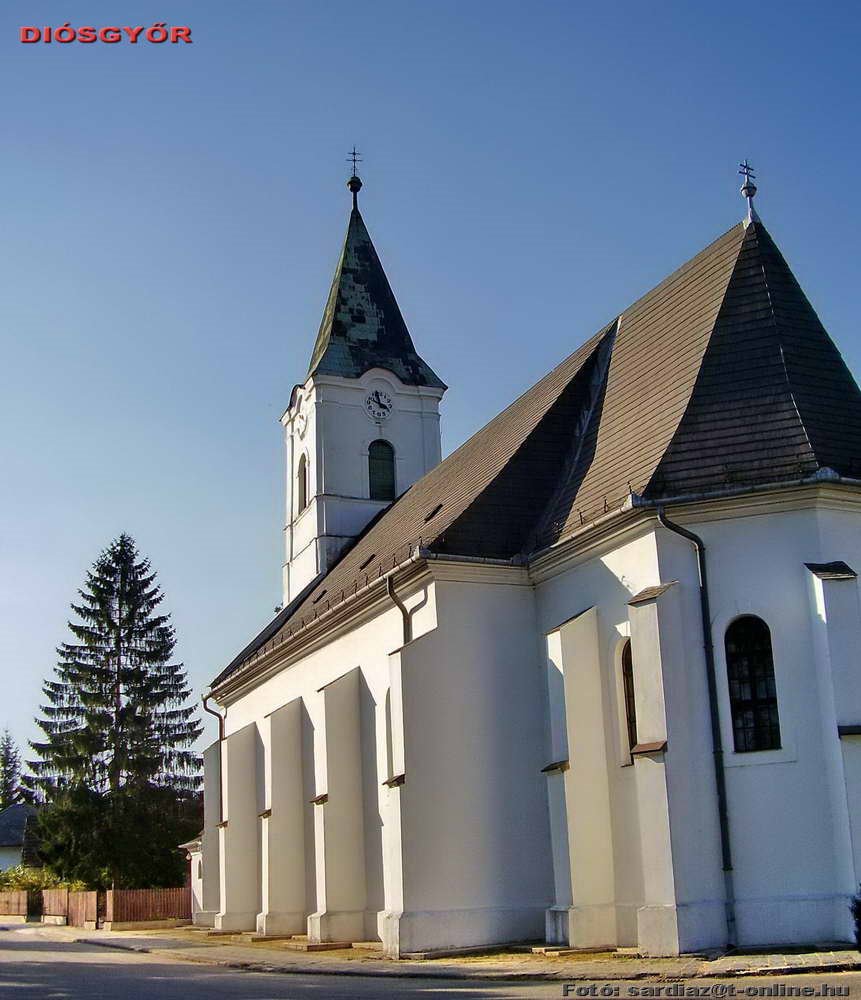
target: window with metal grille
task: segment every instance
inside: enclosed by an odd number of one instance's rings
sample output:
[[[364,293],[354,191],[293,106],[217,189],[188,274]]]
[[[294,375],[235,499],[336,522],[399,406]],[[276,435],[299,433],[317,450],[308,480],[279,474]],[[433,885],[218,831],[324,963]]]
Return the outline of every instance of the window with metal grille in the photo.
[[[394,450],[391,444],[384,440],[376,440],[369,445],[369,491],[371,499],[388,501],[395,499],[395,459]]]
[[[631,644],[631,640],[627,639],[622,650],[621,662],[628,744],[628,750],[632,750],[638,743],[637,733],[636,708],[634,690],[633,666]]]
[[[308,503],[308,472],[306,456],[303,454],[299,460],[297,474],[297,512],[303,511],[306,507]]]
[[[744,615],[731,623],[725,634],[726,657],[735,752],[745,752],[780,749],[781,743],[771,638],[768,626],[761,618],[751,615]]]

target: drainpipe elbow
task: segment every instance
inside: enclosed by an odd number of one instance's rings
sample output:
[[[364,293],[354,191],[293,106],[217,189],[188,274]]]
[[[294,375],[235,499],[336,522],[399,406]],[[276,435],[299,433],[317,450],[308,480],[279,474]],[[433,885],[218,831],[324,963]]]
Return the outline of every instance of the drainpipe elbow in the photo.
[[[393,578],[391,575],[386,578],[386,584],[387,594],[400,611],[403,619],[403,644],[405,645],[412,640],[412,628],[410,615],[408,610],[403,602],[395,590]]]

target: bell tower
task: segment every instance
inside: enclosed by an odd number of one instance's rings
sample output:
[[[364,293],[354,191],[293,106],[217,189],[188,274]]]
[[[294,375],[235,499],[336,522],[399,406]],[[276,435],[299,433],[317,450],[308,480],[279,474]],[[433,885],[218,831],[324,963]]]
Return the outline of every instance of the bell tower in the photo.
[[[330,567],[373,518],[441,460],[439,404],[447,387],[417,353],[357,204],[362,182],[354,171],[347,184],[352,196],[352,206],[345,238],[304,383],[295,387],[282,419],[286,449],[286,510],[283,597],[285,607]]]

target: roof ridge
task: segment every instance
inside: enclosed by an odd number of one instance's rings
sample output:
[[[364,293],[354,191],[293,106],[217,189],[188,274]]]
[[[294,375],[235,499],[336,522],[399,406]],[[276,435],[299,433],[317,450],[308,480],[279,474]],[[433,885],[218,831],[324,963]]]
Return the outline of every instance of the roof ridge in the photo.
[[[799,407],[792,381],[787,367],[780,327],[777,320],[768,274],[759,243],[759,228],[770,238],[770,234],[758,216],[749,222],[749,227],[753,232],[759,253],[759,264],[762,274],[772,322],[775,333],[782,370],[791,402],[808,447],[816,462],[818,467],[821,467]]]
[[[615,341],[622,319],[621,315],[606,328],[604,336],[596,348],[596,368],[590,381],[590,395],[586,403],[581,423],[573,438],[571,446],[555,489],[540,518],[536,523],[525,544],[524,551],[529,554],[534,550],[543,534],[548,530],[562,491],[568,484],[579,464],[590,426],[595,416],[596,410],[606,388],[610,362]]]
[[[585,405],[588,417],[599,390],[592,388],[596,370],[601,364],[601,354],[617,325],[615,319],[589,340],[590,350],[579,349],[584,358],[556,394],[553,400],[483,488],[466,507],[428,546],[432,551],[446,551],[459,532],[464,533],[480,551],[487,539],[477,536],[473,521],[489,509],[494,511],[497,494],[501,490],[508,508],[516,507],[521,513],[518,533],[511,524],[496,540],[495,556],[512,559],[528,549],[528,542],[538,520],[543,517],[559,487],[559,474],[553,476],[554,465],[549,462],[549,452],[561,452],[561,468],[565,468],[565,457],[571,450],[570,431],[565,421],[573,404],[578,413],[577,423],[581,423]],[[523,467],[529,464],[530,453],[536,449],[540,451],[542,464],[550,465],[549,474],[542,477],[538,468],[523,477]],[[488,535],[500,534],[494,518],[490,516]]]

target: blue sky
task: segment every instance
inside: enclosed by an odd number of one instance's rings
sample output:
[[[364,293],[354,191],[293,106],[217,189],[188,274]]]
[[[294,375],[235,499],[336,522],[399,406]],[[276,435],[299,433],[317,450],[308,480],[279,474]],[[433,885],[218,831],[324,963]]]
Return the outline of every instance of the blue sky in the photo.
[[[278,418],[305,371],[349,212],[346,154],[354,142],[364,155],[362,209],[419,351],[451,387],[443,404],[443,451],[450,451],[617,312],[743,216],[736,162],[747,155],[758,170],[760,213],[853,370],[861,371],[859,236],[859,5],[763,2],[744,8],[702,3],[458,2],[201,2],[168,4],[6,1],[0,11],[2,225],[0,229],[0,719],[22,743],[32,737],[42,681],[52,670],[76,589],[99,550],[125,529],[157,567],[196,693],[270,616],[280,597],[282,474]],[[19,25],[149,25],[163,19],[192,28],[194,45],[21,45]]]

